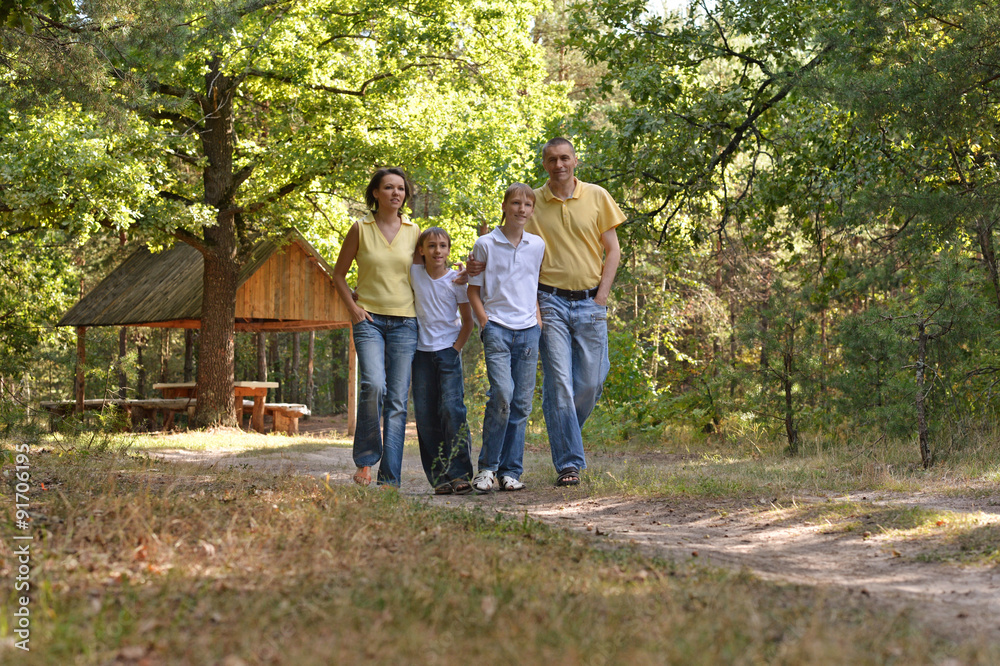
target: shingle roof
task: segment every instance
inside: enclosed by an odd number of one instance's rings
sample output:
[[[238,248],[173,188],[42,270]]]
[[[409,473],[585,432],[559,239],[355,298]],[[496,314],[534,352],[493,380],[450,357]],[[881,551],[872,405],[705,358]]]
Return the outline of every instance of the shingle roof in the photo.
[[[203,258],[199,251],[184,243],[177,243],[170,250],[154,254],[144,246],[134,253],[67,312],[57,323],[61,326],[111,326],[144,325],[181,320],[197,320],[201,319],[203,280]],[[275,253],[291,242],[296,242],[311,256],[325,273],[332,275],[331,267],[297,231],[293,231],[281,239],[263,241],[254,247],[248,260],[241,269],[238,284],[242,285],[252,275]]]

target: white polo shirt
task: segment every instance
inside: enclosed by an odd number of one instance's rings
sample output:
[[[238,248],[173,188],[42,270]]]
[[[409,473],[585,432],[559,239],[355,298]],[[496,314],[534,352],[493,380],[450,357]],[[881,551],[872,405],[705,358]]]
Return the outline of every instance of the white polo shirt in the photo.
[[[412,287],[414,292],[416,313],[418,321],[418,350],[430,352],[442,350],[454,345],[461,328],[461,320],[458,310],[458,303],[469,303],[465,285],[455,285],[453,281],[459,274],[453,269],[446,272],[444,276],[432,280],[423,264],[412,264],[410,270]]]
[[[540,236],[525,232],[517,247],[511,244],[499,228],[494,228],[491,232],[478,238],[473,249],[474,259],[487,263],[485,270],[477,276],[470,277],[469,284],[481,286],[480,294],[489,320],[513,330],[524,330],[537,324],[536,310],[538,278],[546,245]]]

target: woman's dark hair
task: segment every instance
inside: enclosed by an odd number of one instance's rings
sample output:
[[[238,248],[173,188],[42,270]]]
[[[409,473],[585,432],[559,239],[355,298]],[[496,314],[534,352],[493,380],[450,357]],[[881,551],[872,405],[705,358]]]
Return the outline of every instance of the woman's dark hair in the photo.
[[[366,205],[370,211],[375,212],[378,208],[378,204],[375,198],[374,193],[380,186],[382,179],[387,175],[395,175],[401,177],[404,183],[404,206],[411,196],[411,188],[410,183],[404,171],[398,167],[389,167],[377,170],[373,176],[365,192],[365,199]]]

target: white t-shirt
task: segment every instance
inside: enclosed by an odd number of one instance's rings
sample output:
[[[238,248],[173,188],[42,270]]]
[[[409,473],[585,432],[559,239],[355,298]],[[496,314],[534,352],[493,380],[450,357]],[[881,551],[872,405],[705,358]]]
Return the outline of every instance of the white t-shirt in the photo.
[[[477,239],[473,249],[474,259],[486,262],[486,268],[482,273],[469,279],[469,284],[481,286],[480,294],[489,320],[513,330],[524,330],[537,324],[536,310],[538,279],[545,248],[544,242],[540,236],[525,232],[517,247],[511,244],[499,228],[494,228],[491,232]]]
[[[417,349],[421,351],[438,351],[451,346],[456,342],[461,328],[461,320],[458,310],[458,303],[469,303],[465,285],[454,285],[453,281],[459,273],[452,269],[439,279],[431,279],[423,264],[413,264],[410,269],[419,329]]]

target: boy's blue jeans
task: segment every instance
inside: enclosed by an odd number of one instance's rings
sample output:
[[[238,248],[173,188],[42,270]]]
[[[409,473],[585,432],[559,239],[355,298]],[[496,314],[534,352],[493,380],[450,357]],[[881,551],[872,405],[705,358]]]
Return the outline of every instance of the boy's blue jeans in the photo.
[[[489,470],[518,479],[523,472],[523,458],[527,420],[530,415],[536,379],[540,332],[538,325],[522,330],[512,330],[489,321],[481,332],[490,387],[483,422],[483,444],[478,461],[479,471]]]
[[[421,460],[426,475],[433,488],[456,479],[469,480],[472,474],[470,433],[467,421],[467,413],[464,401],[464,380],[460,353],[452,347],[437,351],[416,351],[413,362],[413,397]]]
[[[376,482],[399,487],[400,482],[407,410],[407,403],[412,361],[416,349],[418,334],[416,318],[370,314],[374,322],[365,320],[353,326],[355,347],[357,352],[360,388],[353,456],[356,467],[373,466],[380,462]]]
[[[608,349],[607,308],[595,303],[592,298],[573,301],[545,292],[538,292],[539,306],[543,325],[540,349],[543,368],[543,408],[554,467],[559,473],[572,467],[582,471],[586,466],[581,429],[597,403],[610,368]]]

